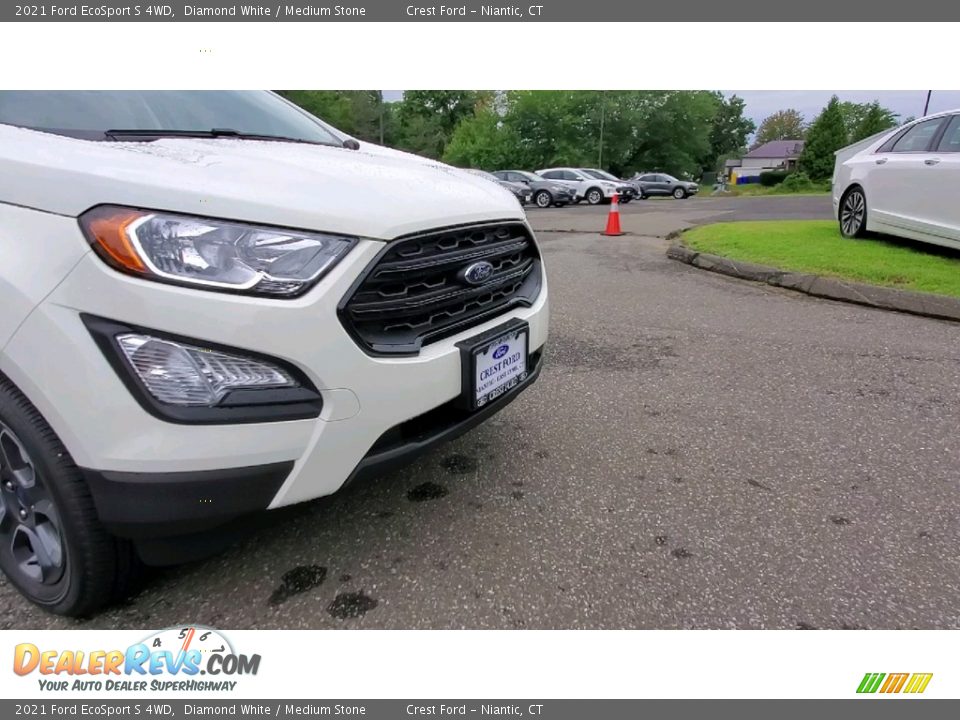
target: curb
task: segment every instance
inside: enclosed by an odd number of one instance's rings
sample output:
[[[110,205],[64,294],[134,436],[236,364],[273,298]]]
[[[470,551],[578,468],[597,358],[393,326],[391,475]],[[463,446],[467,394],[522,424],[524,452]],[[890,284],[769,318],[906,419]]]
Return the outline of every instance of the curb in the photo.
[[[800,292],[817,297],[938,319],[960,322],[960,299],[937,295],[844,281],[812,274],[785,271],[773,267],[732,260],[728,258],[696,251],[683,244],[679,233],[671,233],[668,237],[672,242],[666,253],[669,258],[705,270]]]

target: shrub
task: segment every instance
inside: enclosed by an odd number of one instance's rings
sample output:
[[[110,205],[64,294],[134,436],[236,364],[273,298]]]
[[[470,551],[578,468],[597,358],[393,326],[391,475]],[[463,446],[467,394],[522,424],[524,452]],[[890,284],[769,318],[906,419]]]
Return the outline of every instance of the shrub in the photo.
[[[768,187],[772,187],[784,182],[789,173],[784,170],[774,170],[770,171],[762,171],[759,176],[759,181],[762,186]]]
[[[786,192],[795,192],[810,191],[816,189],[814,184],[806,173],[802,172],[792,172],[781,182],[781,188]]]

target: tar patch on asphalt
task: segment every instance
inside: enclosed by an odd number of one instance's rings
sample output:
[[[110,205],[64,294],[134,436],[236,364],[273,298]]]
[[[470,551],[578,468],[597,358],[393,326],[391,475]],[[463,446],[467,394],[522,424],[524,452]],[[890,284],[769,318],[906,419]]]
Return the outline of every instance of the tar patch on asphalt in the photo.
[[[415,502],[420,502],[442,498],[449,493],[448,487],[431,482],[426,482],[415,487],[408,491],[407,496],[408,500]]]
[[[848,525],[852,522],[847,518],[842,516],[834,515],[829,518],[832,523],[836,525]]]
[[[693,557],[693,553],[685,548],[681,547],[675,549],[670,552],[675,558],[682,559]]]
[[[362,616],[379,605],[377,600],[367,596],[362,590],[355,593],[340,593],[335,598],[327,607],[327,612],[335,618],[342,620],[357,618]]]
[[[478,460],[474,457],[462,454],[453,454],[443,459],[441,464],[443,468],[452,474],[470,474],[476,472],[478,468]]]
[[[269,600],[269,605],[276,606],[287,601],[290,597],[300,594],[317,587],[325,580],[327,573],[327,568],[317,565],[297,566],[288,571],[282,576],[280,585],[273,592]]]

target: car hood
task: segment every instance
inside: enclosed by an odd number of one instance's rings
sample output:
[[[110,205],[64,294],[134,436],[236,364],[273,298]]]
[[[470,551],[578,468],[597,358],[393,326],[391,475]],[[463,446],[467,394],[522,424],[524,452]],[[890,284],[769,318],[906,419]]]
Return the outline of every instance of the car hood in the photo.
[[[98,204],[116,204],[385,239],[441,226],[525,217],[515,198],[495,184],[434,161],[364,143],[359,150],[306,144],[217,138],[164,138],[149,142],[111,142],[80,140],[0,124],[0,201],[73,217]]]

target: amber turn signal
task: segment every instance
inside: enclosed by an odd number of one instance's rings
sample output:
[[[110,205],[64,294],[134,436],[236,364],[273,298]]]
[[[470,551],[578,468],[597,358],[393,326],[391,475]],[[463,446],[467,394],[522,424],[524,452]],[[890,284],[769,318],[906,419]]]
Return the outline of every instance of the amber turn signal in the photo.
[[[145,274],[149,272],[131,240],[128,228],[136,221],[149,214],[144,212],[127,208],[103,206],[92,209],[80,217],[80,222],[86,236],[94,251],[104,260],[119,270],[137,274]]]

